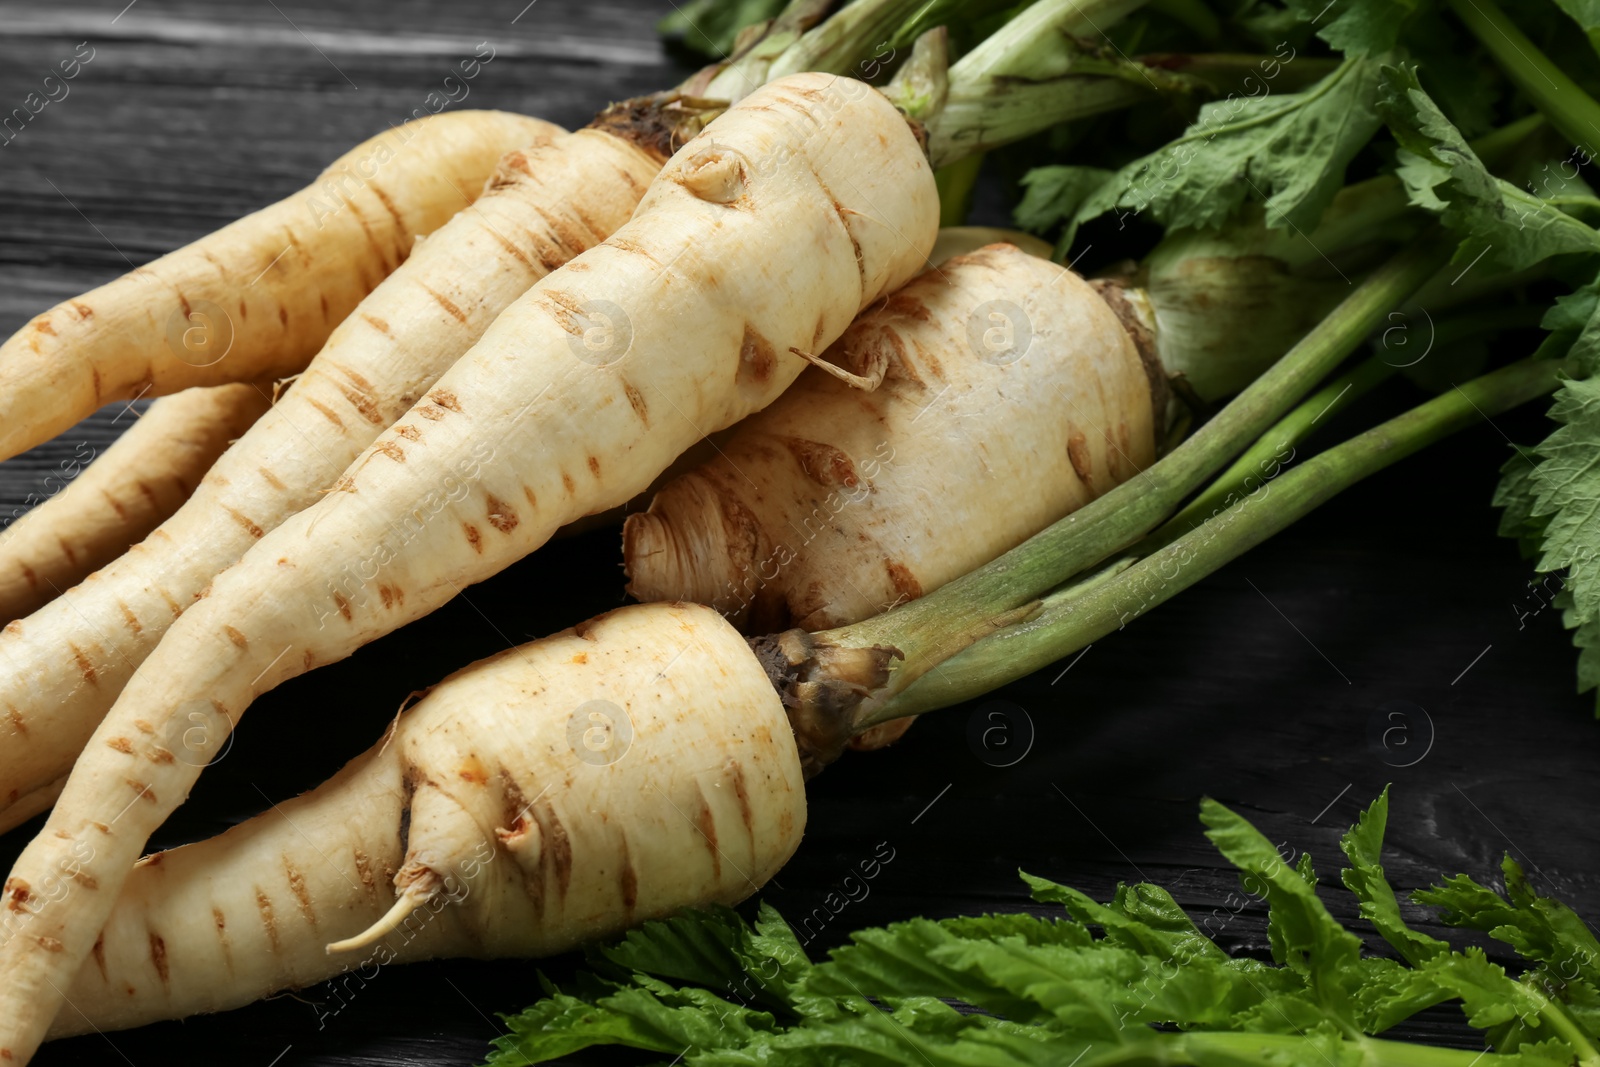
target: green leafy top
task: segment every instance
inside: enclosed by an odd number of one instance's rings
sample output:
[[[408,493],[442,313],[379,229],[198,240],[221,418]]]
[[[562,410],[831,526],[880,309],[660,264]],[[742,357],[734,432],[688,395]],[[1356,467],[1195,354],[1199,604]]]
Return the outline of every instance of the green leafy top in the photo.
[[[1430,6],[1423,0],[1290,0],[1289,6],[1300,18],[1317,26],[1316,34],[1334,49],[1347,55],[1376,56],[1397,47],[1405,23],[1423,7]]]
[[[1269,225],[1310,229],[1344,183],[1345,168],[1381,125],[1376,109],[1382,65],[1375,59],[1354,55],[1304,91],[1222,99],[1202,105],[1197,121],[1182,135],[1151,154],[1127,164],[1082,201],[1071,218],[1072,228],[1112,211],[1121,219],[1144,214],[1170,228],[1217,228],[1250,199],[1265,202]]]
[[[1508,270],[1522,270],[1555,256],[1572,253],[1600,253],[1600,232],[1564,211],[1563,199],[1545,199],[1493,175],[1422,87],[1413,68],[1389,66],[1383,70],[1386,90],[1379,108],[1400,146],[1397,169],[1414,205],[1436,214],[1461,240],[1457,260],[1476,263],[1480,258]]]
[[[1461,875],[1415,897],[1442,910],[1444,923],[1488,931],[1534,965],[1516,979],[1474,947],[1463,951],[1409,928],[1378,861],[1387,819],[1387,791],[1344,837],[1345,880],[1366,917],[1406,962],[1365,954],[1362,939],[1336,922],[1322,902],[1308,857],[1293,866],[1246,820],[1212,800],[1201,809],[1209,838],[1241,871],[1246,898],[1266,902],[1273,963],[1229,955],[1195,925],[1166,891],[1149,884],[1121,886],[1106,904],[1046,879],[1023,875],[1035,901],[1062,911],[911,921],[858,932],[825,962],[812,963],[778,914],[763,906],[754,925],[723,908],[650,923],[590,956],[591,970],[564,992],[545,982],[546,999],[505,1020],[510,1032],[495,1042],[492,1067],[521,1067],[601,1044],[626,1045],[693,1067],[871,1064],[875,1067],[1002,1067],[1074,1064],[1084,1067],[1159,1063],[1238,1067],[1328,1062],[1336,1067],[1545,1067],[1600,1066],[1600,942],[1568,908],[1535,894],[1508,858],[1504,896]],[[1416,1046],[1374,1036],[1426,1007],[1458,1001],[1469,1024],[1487,1033],[1489,1053]]]

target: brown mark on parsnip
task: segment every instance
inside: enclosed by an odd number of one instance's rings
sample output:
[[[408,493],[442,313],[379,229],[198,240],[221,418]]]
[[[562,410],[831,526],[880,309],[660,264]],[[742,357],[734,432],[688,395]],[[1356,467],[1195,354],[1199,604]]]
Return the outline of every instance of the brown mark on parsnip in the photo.
[[[468,315],[452,300],[424,284],[422,286],[448,314],[462,324],[468,323]]]
[[[376,882],[370,857],[360,848],[356,846],[353,850],[354,862],[357,874],[367,895],[372,896],[376,886]]]
[[[303,873],[285,856],[284,863],[286,877],[290,888],[307,923],[313,927],[317,926],[317,918],[312,898]]]
[[[474,785],[484,786],[489,782],[489,772],[480,759],[475,755],[469,754],[458,768],[457,773],[462,780]]]
[[[158,764],[172,764],[175,760],[174,753],[162,746],[153,744],[146,750],[146,757],[150,762]]]
[[[586,243],[582,234],[578,233],[568,219],[535,205],[535,209],[557,240],[574,255],[578,254],[586,250]]]
[[[223,629],[230,642],[240,649],[243,650],[248,648],[248,640],[243,633],[230,625],[224,625]]]
[[[885,559],[885,567],[891,583],[899,595],[908,600],[920,598],[923,594],[922,588],[911,569],[897,560]]]
[[[458,414],[464,413],[455,394],[444,390],[437,390],[429,394],[428,399],[439,407]]]
[[[487,511],[489,523],[500,532],[510,534],[519,524],[520,520],[516,511],[508,504],[500,500],[491,494],[487,499]]]
[[[143,628],[137,617],[125,602],[118,600],[117,602],[125,624],[132,634],[139,635]]]
[[[747,322],[744,328],[736,380],[741,384],[765,385],[771,378],[777,363],[776,348]]]
[[[475,553],[482,554],[483,550],[482,543],[482,536],[477,527],[470,523],[463,523],[462,525],[467,541],[472,547]]]
[[[1123,476],[1121,458],[1116,441],[1113,436],[1111,429],[1108,427],[1101,432],[1106,446],[1106,459],[1108,471],[1113,481],[1121,481]]]
[[[858,476],[851,460],[845,453],[828,444],[795,437],[786,437],[782,441],[811,482],[823,487],[844,486],[849,487],[858,484]]]
[[[147,783],[130,778],[125,778],[125,784],[136,792],[136,799],[141,799],[151,803],[156,803],[158,799]]]
[[[102,934],[96,941],[92,949],[92,956],[103,981],[108,981],[108,972],[105,958],[104,935]]]
[[[701,784],[697,780],[696,784],[698,803],[693,823],[707,845],[713,865],[714,879],[721,880],[721,851],[719,847],[714,814]]]
[[[353,616],[350,603],[342,594],[334,594],[334,600],[338,610],[342,617],[347,621],[352,621]]]
[[[216,906],[211,909],[213,922],[217,940],[230,974],[233,970],[233,964],[231,952],[231,942],[227,932],[226,917],[223,911]]]
[[[601,478],[601,466],[600,461],[597,456],[590,455],[587,459],[587,464],[593,477],[599,481]]]
[[[26,722],[19,710],[15,707],[8,704],[8,717],[13,729],[18,735],[26,736],[28,732]]]
[[[740,808],[742,822],[750,836],[754,846],[754,826],[749,794],[742,766],[736,758],[730,758],[725,765],[727,775],[730,781]]]
[[[1067,447],[1069,461],[1078,478],[1090,492],[1094,492],[1092,457],[1089,451],[1085,435],[1080,431],[1075,431],[1069,435]]]
[[[540,298],[545,302],[551,316],[562,330],[574,336],[582,336],[588,327],[584,319],[584,304],[572,295],[558,290],[551,289],[539,291]]]
[[[127,738],[119,737],[113,737],[106,742],[108,747],[118,752],[131,755],[133,750],[131,742]]]
[[[98,680],[97,672],[87,654],[74,643],[68,641],[68,646],[71,651],[83,679],[91,685],[98,685]]]
[[[273,953],[277,954],[280,950],[280,940],[278,927],[271,899],[258,885],[255,889],[255,899],[259,916]]]
[[[345,430],[345,425],[340,417],[336,413],[316,399],[307,397],[307,403],[325,417],[341,431]]]
[[[148,932],[148,941],[151,960],[163,986],[170,986],[170,975],[165,940],[153,930]]]
[[[565,898],[570,882],[572,862],[571,842],[567,831],[552,806],[544,805],[542,812],[536,808],[530,812],[541,836],[540,866],[542,874],[548,864],[549,873],[553,873],[556,887],[561,898]]]
[[[622,900],[627,912],[628,918],[631,922],[638,896],[638,881],[636,872],[632,864],[626,833],[624,832],[621,837],[619,883]]]
[[[398,436],[410,441],[416,442],[421,440],[421,432],[415,427],[403,424],[398,424],[393,427],[393,432]]]
[[[114,511],[120,519],[127,520],[129,516],[126,507],[114,496],[109,492],[101,489],[101,495]]]
[[[360,376],[347,372],[343,372],[350,381],[349,385],[332,382],[335,386],[361,417],[373,425],[380,426],[384,425],[386,420],[368,384]]]
[[[625,378],[622,383],[626,397],[642,425],[648,428],[650,424],[648,416],[648,405],[641,391]],[[750,332],[748,325],[746,329],[747,337]]]
[[[490,229],[490,235],[496,241],[512,256],[531,270],[533,265],[531,261],[526,254],[503,236]]]
[[[244,529],[255,539],[261,539],[265,533],[263,528],[247,516],[233,508],[225,506],[224,510]]]
[[[569,474],[563,470],[562,475],[563,485],[568,495],[574,495],[576,491],[576,484]]]

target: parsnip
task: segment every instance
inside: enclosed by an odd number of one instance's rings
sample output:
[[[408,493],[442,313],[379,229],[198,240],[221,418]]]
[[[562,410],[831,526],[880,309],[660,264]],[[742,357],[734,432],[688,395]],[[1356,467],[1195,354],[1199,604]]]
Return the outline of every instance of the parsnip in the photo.
[[[178,803],[256,695],[426,613],[542,544],[563,522],[628,500],[698,438],[772,402],[806,365],[796,351],[822,352],[863,309],[919,270],[936,236],[938,206],[932,173],[918,140],[900,113],[872,88],[847,78],[799,73],[754,91],[681,149],[652,184],[633,219],[609,240],[552,273],[508,309],[420,403],[360,457],[326,498],[266,536],[176,623],[90,740],[45,828],[19,859],[5,888],[7,909],[30,916],[29,931],[0,947],[0,1051],[26,1061],[42,1037],[147,837]],[[60,901],[44,902],[34,888],[75,862],[82,877]]]
[[[54,496],[32,508],[0,532],[0,624],[26,616],[139,542],[187,500],[216,459],[271,406],[271,384],[241,383],[187,391],[156,401],[141,415],[127,414],[132,425]]]
[[[871,394],[813,367],[777,403],[742,423],[712,459],[657,492],[648,511],[628,517],[623,538],[630,593],[641,600],[691,600],[712,605],[745,632],[833,628],[883,612],[987,562],[1154,461],[1166,380],[1145,362],[1115,314],[1090,285],[1068,270],[1003,243],[944,261],[859,318],[828,354],[831,362],[883,383]]]
[[[420,244],[415,254],[361,303],[273,409],[220,459],[189,503],[134,549],[57,600],[0,633],[0,740],[0,810],[68,772],[95,727],[169,627],[215,577],[282,521],[316,502],[342,471],[478,340],[496,316],[546,274],[625,223],[662,160],[654,151],[598,129],[544,137],[545,143],[505,156],[483,197]]]
[[[416,237],[430,233],[476,197],[502,154],[549,136],[555,128],[536,119],[495,111],[458,111],[418,119],[378,134],[339,159],[306,189],[81,296],[65,301],[31,321],[0,347],[0,459],[11,457],[60,433],[104,404],[143,396],[156,397],[192,387],[291,375],[303,368],[350,310],[409,254]]]
[[[865,0],[814,27],[823,10],[816,0],[791,0],[789,7],[732,60],[696,73],[678,90],[614,104],[577,134],[556,136],[533,152],[508,155],[476,209],[452,221],[358,307],[352,326],[335,334],[273,418],[233,449],[192,505],[95,582],[0,638],[0,654],[12,669],[0,678],[0,737],[11,736],[0,750],[0,827],[17,820],[4,807],[35,796],[28,791],[66,772],[90,733],[176,615],[261,535],[316,500],[347,466],[480,337],[490,320],[547,272],[625,222],[670,151],[726,106],[697,92],[709,78],[712,91],[740,97],[761,82],[775,58],[828,65],[851,62],[851,41],[876,39],[914,0]]]
[[[459,671],[401,716],[391,734],[322,787],[204,842],[147,857],[134,869],[57,1022],[52,1036],[116,1029],[236,1007],[280,990],[348,975],[333,988],[350,996],[383,965],[442,956],[545,956],[689,906],[736,902],[756,892],[794,853],[805,823],[804,782],[782,705],[744,640],[713,612],[689,604],[625,608]],[[326,944],[376,926],[370,946],[330,954]],[[398,904],[401,922],[381,923]]]

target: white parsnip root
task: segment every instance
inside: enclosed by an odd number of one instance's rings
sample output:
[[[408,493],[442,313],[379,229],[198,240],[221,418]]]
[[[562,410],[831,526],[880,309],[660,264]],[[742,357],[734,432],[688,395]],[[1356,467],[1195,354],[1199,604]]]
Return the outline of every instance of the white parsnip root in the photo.
[[[588,128],[569,135],[547,126],[537,143],[504,156],[484,195],[431,236],[344,321],[274,409],[222,457],[189,503],[137,547],[59,599],[1,633],[0,718],[0,810],[67,773],[94,729],[171,624],[221,572],[285,519],[314,504],[353,460],[412,405],[481,336],[495,318],[539,279],[626,223],[662,159],[610,133]]]
[[[781,702],[743,639],[714,613],[690,604],[628,607],[459,671],[400,717],[391,735],[314,792],[284,803],[216,838],[145,858],[132,872],[52,1031],[53,1036],[118,1029],[236,1007],[276,992],[337,978],[325,1009],[334,1012],[384,965],[442,956],[539,956],[553,954],[685,907],[736,902],[756,892],[794,852],[805,824],[804,782]],[[373,927],[399,900],[398,922],[359,950],[330,954],[327,944]]]
[[[36,317],[0,347],[0,460],[11,457],[64,431],[102,405],[141,396],[157,397],[192,387],[292,375],[301,370],[355,305],[408,256],[416,237],[430,233],[476,197],[502,154],[546,136],[551,127],[536,119],[495,111],[458,111],[423,118],[389,129],[342,156],[306,189]]]
[[[98,456],[87,457],[87,464],[59,493],[34,507],[0,532],[0,625],[28,615],[138,543],[188,499],[217,458],[271,406],[271,384],[241,383],[190,390],[156,401],[142,415],[128,414],[129,428]]]
[[[937,233],[938,203],[930,167],[912,127],[876,90],[847,78],[800,73],[759,88],[681,149],[651,185],[633,219],[610,239],[547,276],[496,320],[479,343],[357,461],[327,497],[263,538],[174,624],[87,745],[44,829],[19,859],[4,890],[6,908],[31,916],[29,932],[0,946],[0,1052],[25,1061],[40,1042],[150,832],[185,798],[204,760],[175,758],[198,733],[195,756],[214,754],[256,695],[417,618],[536,548],[567,520],[625,502],[696,440],[771,403],[806,365],[797,352],[824,351],[862,310],[921,269]],[[36,897],[34,888],[74,863],[83,879],[58,901]]]
[[[829,353],[829,360],[883,384],[870,394],[813,368],[781,399],[744,423],[720,446],[719,455],[661,489],[646,512],[629,516],[623,551],[631,594],[642,600],[692,600],[716,607],[747,633],[829,629],[876,615],[989,561],[1154,461],[1157,424],[1153,397],[1165,389],[1105,301],[1078,275],[1004,243],[946,260],[862,315]]]

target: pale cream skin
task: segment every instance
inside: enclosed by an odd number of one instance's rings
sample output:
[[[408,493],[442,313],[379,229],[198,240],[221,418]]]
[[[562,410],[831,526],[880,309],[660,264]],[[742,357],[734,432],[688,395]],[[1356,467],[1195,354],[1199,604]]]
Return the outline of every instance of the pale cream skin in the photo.
[[[292,374],[302,369],[345,316],[407,256],[415,239],[440,227],[478,194],[503,154],[549,135],[553,128],[539,120],[503,112],[461,110],[419,119],[381,133],[340,158],[306,189],[34,318],[0,347],[0,459],[9,458],[64,431],[105,404],[138,396],[157,397],[189,388]]]
[[[82,584],[0,635],[0,809],[67,773],[98,723],[177,617],[266,533],[318,500],[351,462],[401,416],[482,336],[497,316],[552,270],[604,239],[629,219],[661,161],[612,135],[588,129],[569,135],[547,126],[536,144],[508,153],[477,202],[418,244],[412,256],[360,303],[271,411],[218,461],[191,500],[140,544]]]
[[[628,607],[469,667],[446,680],[400,717],[392,733],[325,785],[211,839],[146,858],[135,868],[52,1029],[52,1036],[119,1029],[239,1006],[281,990],[308,986],[349,973],[321,1001],[334,1014],[386,965],[443,956],[540,956],[556,953],[686,907],[734,903],[752,894],[786,862],[800,841],[806,814],[803,777],[781,702],[740,635],[705,607],[660,604]],[[396,900],[396,873],[405,885],[435,881],[438,893],[412,901],[406,922],[359,950],[329,954],[325,945],[377,922]],[[400,825],[409,804],[409,848],[402,854]]]
[[[200,731],[199,754],[214,753],[256,695],[421,616],[541,545],[565,521],[627,501],[697,439],[771,403],[806,364],[789,350],[822,351],[868,306],[920,270],[937,234],[938,195],[922,149],[899,112],[876,91],[851,79],[800,73],[759,88],[683,147],[653,182],[632,220],[608,240],[546,277],[507,310],[419,404],[363,454],[323,500],[267,535],[173,626],[90,740],[49,820],[12,870],[6,901],[33,915],[28,934],[0,946],[0,1053],[29,1059],[91,947],[148,835],[187,795],[202,761],[173,758]],[[31,888],[74,863],[82,877],[60,901],[42,904]]]
[[[126,431],[99,454],[84,458],[80,474],[61,473],[65,487],[9,524],[0,534],[0,625],[24,617],[126,551],[174,513],[188,499],[217,458],[269,408],[272,393],[270,384],[243,383],[185,391],[157,401],[140,415],[131,411],[119,417]]]
[[[1156,426],[1149,379],[1132,341],[1104,300],[1076,274],[1005,243],[949,259],[863,314],[826,356],[844,368],[885,368],[884,383],[869,393],[813,367],[780,400],[743,423],[720,447],[720,454],[662,488],[646,512],[629,516],[623,539],[630,592],[640,600],[693,600],[717,607],[745,632],[766,633],[796,627],[818,632],[873,616],[983,565],[1153,462]]]

